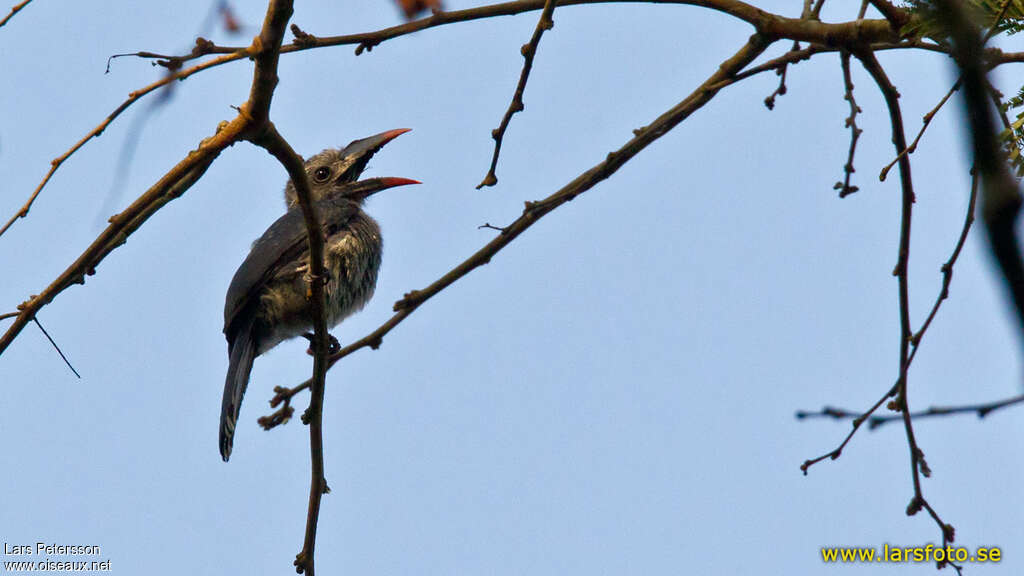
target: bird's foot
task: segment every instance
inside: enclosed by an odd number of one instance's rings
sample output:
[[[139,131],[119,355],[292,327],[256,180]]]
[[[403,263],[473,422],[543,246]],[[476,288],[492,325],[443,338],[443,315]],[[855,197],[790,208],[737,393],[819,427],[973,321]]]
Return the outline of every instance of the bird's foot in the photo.
[[[328,340],[328,354],[332,354],[341,349],[340,342],[334,336],[329,333],[327,334]],[[311,332],[308,332],[301,335],[301,336],[309,341],[310,345],[307,349],[307,354],[311,356],[314,355],[313,344],[315,338],[315,334]]]

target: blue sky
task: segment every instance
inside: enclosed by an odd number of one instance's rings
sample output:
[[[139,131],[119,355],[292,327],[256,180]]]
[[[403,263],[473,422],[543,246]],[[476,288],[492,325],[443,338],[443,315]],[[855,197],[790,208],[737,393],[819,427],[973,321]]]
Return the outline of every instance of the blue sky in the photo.
[[[778,82],[770,73],[731,87],[601,185],[544,219],[491,261],[424,305],[373,351],[360,351],[330,371],[324,416],[328,494],[322,508],[316,566],[325,574],[490,574],[867,573],[935,570],[932,565],[822,567],[821,546],[921,546],[940,537],[930,518],[903,515],[912,493],[906,444],[897,426],[859,434],[840,459],[800,475],[799,464],[838,445],[849,424],[793,419],[796,409],[868,407],[892,384],[899,368],[895,264],[899,214],[898,178],[879,183],[877,173],[894,156],[883,101],[866,74],[854,65],[861,128],[854,196],[839,201],[831,185],[841,178],[849,141],[838,56],[826,55],[789,69],[787,93],[770,112],[761,103]],[[294,385],[311,373],[304,341],[286,343],[256,361],[229,465],[217,455],[217,423],[227,355],[221,328],[224,291],[252,241],[281,214],[285,172],[267,153],[243,142],[224,152],[199,184],[157,214],[82,285],[70,288],[38,315],[84,378],[75,380],[36,328],[28,327],[0,360],[2,454],[0,538],[11,544],[46,542],[99,545],[120,574],[288,573],[301,544],[308,485],[308,433],[297,420],[268,433],[256,426],[275,385]],[[436,28],[384,43],[358,58],[346,46],[283,56],[271,119],[299,152],[307,155],[389,128],[412,127],[373,159],[368,174],[416,178],[424,184],[381,193],[367,205],[384,230],[385,258],[375,300],[333,332],[346,343],[382,324],[402,293],[428,285],[494,236],[480,224],[503,225],[589,167],[691,91],[750,36],[750,26],[694,6],[625,4],[559,8],[540,48],[524,102],[506,137],[496,187],[477,191],[493,151],[490,134],[508,105],[537,13]],[[120,59],[103,75],[108,55],[132,51],[185,52],[208,9],[207,2],[143,3],[111,0],[102,4],[34,2],[0,31],[0,213],[5,219],[19,207],[56,157],[159,71],[143,60]],[[142,102],[66,163],[25,219],[0,238],[0,313],[47,286],[98,233],[104,205],[122,208],[214,130],[247,97],[252,65],[242,61],[188,79],[146,124],[127,176],[117,174],[118,155]],[[1024,468],[1019,410],[918,423],[916,432],[933,472],[924,492],[966,547],[1003,546],[1000,567],[970,565],[968,574],[1022,570],[1019,481]],[[956,266],[951,295],[924,340],[910,375],[912,407],[994,400],[1020,392],[1020,348],[978,227]],[[910,267],[912,317],[918,327],[934,300],[968,200],[967,158],[957,105],[940,112],[913,157],[917,195]],[[934,54],[881,54],[898,88],[910,134],[954,80],[947,61]],[[293,21],[316,36],[365,31],[399,23],[398,9],[383,1],[347,6],[299,1]],[[1021,84],[1019,69],[1007,66],[996,77],[1009,94]],[[260,23],[262,6],[237,4],[240,19]],[[763,7],[798,16],[800,2],[771,2]]]

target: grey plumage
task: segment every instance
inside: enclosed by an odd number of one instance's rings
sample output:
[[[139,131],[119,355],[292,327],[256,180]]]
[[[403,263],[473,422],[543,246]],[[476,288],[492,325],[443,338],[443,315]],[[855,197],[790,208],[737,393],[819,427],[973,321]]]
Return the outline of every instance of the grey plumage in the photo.
[[[225,462],[230,458],[235,427],[254,359],[282,341],[312,331],[307,298],[309,263],[307,232],[302,212],[294,203],[294,187],[290,181],[286,187],[286,198],[290,203],[288,212],[272,224],[252,246],[249,254],[234,275],[226,295],[224,315],[224,332],[228,342],[229,366],[225,382],[220,423],[220,452]],[[349,315],[361,309],[372,296],[381,260],[382,244],[379,225],[361,209],[364,199],[382,189],[418,182],[401,178],[377,178],[354,182],[370,156],[388,141],[405,130],[389,132],[354,142],[342,150],[326,150],[306,161],[314,207],[325,238],[324,264],[327,272],[325,294],[328,329],[334,327]]]

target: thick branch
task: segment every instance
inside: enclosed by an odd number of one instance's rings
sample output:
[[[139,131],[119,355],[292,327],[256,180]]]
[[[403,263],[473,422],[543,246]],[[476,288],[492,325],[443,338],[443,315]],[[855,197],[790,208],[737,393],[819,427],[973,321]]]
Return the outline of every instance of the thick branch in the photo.
[[[898,42],[899,38],[892,30],[888,21],[881,19],[856,20],[842,23],[826,23],[815,20],[804,20],[777,15],[737,0],[563,0],[556,3],[557,7],[611,3],[633,3],[689,5],[707,8],[735,17],[750,24],[767,36],[802,41],[830,46],[845,46],[852,48],[854,44],[889,42]],[[517,0],[462,10],[439,12],[422,19],[370,32],[336,36],[316,36],[302,32],[293,43],[282,47],[282,54],[323,47],[356,44],[356,54],[369,50],[385,41],[423,30],[449,24],[517,14],[543,9],[547,0]],[[237,52],[240,47],[212,47],[211,52]],[[180,58],[188,61],[193,56],[185,55]]]
[[[0,355],[40,309],[73,284],[84,284],[86,275],[91,275],[102,260],[112,251],[126,242],[127,238],[161,207],[182,194],[198,180],[221,151],[238,140],[247,124],[240,118],[236,118],[213,136],[203,141],[197,150],[191,152],[173,168],[121,213],[111,217],[109,225],[71,265],[41,292],[18,306],[19,314],[0,339]]]

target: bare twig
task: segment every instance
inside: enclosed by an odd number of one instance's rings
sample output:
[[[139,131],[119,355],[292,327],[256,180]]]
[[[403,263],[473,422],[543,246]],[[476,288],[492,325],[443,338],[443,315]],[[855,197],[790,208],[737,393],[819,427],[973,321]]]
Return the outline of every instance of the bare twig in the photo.
[[[901,217],[898,259],[894,272],[898,281],[900,329],[899,364],[899,378],[897,382],[897,395],[891,407],[901,412],[910,455],[911,475],[913,486],[913,495],[906,509],[907,515],[913,515],[922,509],[926,510],[940,529],[943,539],[943,549],[955,540],[955,531],[952,525],[945,523],[923,495],[920,476],[930,476],[931,472],[923,452],[916,441],[909,401],[908,373],[911,356],[910,345],[913,336],[910,317],[908,265],[913,204],[915,200],[909,158],[905,155],[898,161],[901,184]],[[856,54],[881,91],[887,104],[892,127],[893,143],[898,153],[907,147],[902,115],[898,100],[899,94],[872,52],[867,51]],[[959,570],[958,566],[945,558],[938,567],[948,563]]]
[[[832,450],[818,457],[805,460],[801,465],[800,469],[806,477],[808,470],[813,466],[827,459],[834,460],[839,458],[845,448],[856,434],[867,419],[889,398],[895,395],[898,390],[899,381],[891,388],[877,401],[866,411],[854,417],[852,421],[852,428],[838,446]],[[797,412],[797,418],[807,418],[811,413],[805,412]]]
[[[498,128],[492,131],[492,137],[495,142],[492,158],[487,174],[476,188],[479,189],[485,186],[493,186],[497,183],[496,168],[504,136],[513,115],[518,112],[524,110],[523,94],[532,68],[533,61],[543,33],[554,26],[553,13],[556,4],[556,0],[546,0],[545,4],[530,41],[522,46],[520,51],[524,59],[523,67],[512,100],[501,121]]]
[[[874,429],[879,421],[902,421],[902,415],[875,416],[874,412],[889,398],[895,395],[899,390],[900,379],[874,405],[864,412],[858,413],[827,406],[818,412],[798,411],[795,416],[799,419],[819,417],[829,417],[839,419],[851,418],[854,426],[838,447],[819,457],[807,460],[800,466],[805,475],[810,467],[826,459],[837,459],[858,430],[865,422],[869,422],[869,429]],[[942,288],[924,324],[912,337],[912,349],[907,361],[908,370],[919,349],[921,341],[942,303],[948,296],[954,266],[961,252],[974,219],[975,206],[978,186],[977,174],[972,174],[972,185],[964,224],[955,246],[949,258],[941,267],[943,278]],[[911,417],[917,417],[918,413],[912,413]]]
[[[493,225],[489,223],[485,223],[477,227],[479,229],[489,229],[504,233],[507,227],[502,227]]]
[[[913,419],[931,418],[962,414],[974,414],[979,418],[984,418],[996,411],[1024,403],[1024,393],[994,402],[952,406],[934,406],[910,414]],[[861,414],[840,408],[826,406],[821,411],[798,411],[795,416],[799,419],[826,418],[842,420],[861,417]],[[882,415],[878,416],[870,416],[867,420],[869,430],[873,430],[891,422],[902,421],[902,415]]]
[[[979,182],[977,171],[972,169],[972,180],[968,206],[966,211],[965,220],[956,244],[949,258],[940,268],[942,275],[942,285],[930,312],[922,326],[912,337],[911,342],[914,349],[911,355],[911,359],[916,352],[922,338],[934,319],[943,301],[948,298],[950,285],[952,280],[954,266],[961,252],[975,218],[975,211]]]
[[[972,183],[968,205],[963,226],[950,256],[941,268],[943,279],[940,291],[926,320],[918,331],[912,337],[912,350],[907,362],[909,367],[918,351],[923,337],[938,311],[942,303],[948,296],[955,264],[959,257],[973,222],[978,189],[978,175],[972,171]],[[898,420],[902,421],[902,415],[874,416],[873,412],[888,398],[897,393],[898,381],[871,409],[862,413],[831,407],[826,407],[817,412],[799,411],[795,414],[798,419],[805,419],[819,417],[828,417],[836,419],[852,418],[854,427],[839,448],[819,458],[805,462],[801,468],[806,473],[807,467],[826,458],[837,458],[842,450],[859,427],[867,420],[870,429],[874,429],[881,423]],[[1003,400],[1001,403],[984,404],[955,408],[931,408],[923,412],[911,413],[911,417],[939,415],[941,409],[950,414],[977,410],[980,418],[999,408],[1015,403]]]
[[[779,84],[773,92],[763,100],[765,105],[770,111],[774,109],[776,97],[787,94],[786,77],[788,66],[788,61],[787,63],[783,63],[776,69],[776,73],[780,78]],[[790,52],[800,52],[801,50],[799,42],[794,42]]]
[[[863,131],[856,125],[856,115],[862,111],[857,104],[854,95],[854,87],[850,67],[850,52],[843,50],[841,54],[841,64],[844,81],[844,99],[849,103],[850,114],[845,120],[845,126],[850,129],[851,137],[847,161],[844,166],[844,181],[836,183],[833,188],[840,190],[840,199],[856,192],[859,188],[850,184],[852,175],[855,171],[854,162],[856,147],[860,136]]]
[[[32,317],[33,321],[48,340],[68,367],[75,375],[77,378],[81,379],[80,375],[70,362],[57,344],[41,324],[36,317]]]
[[[890,170],[902,157],[914,153],[919,142],[932,120],[938,112],[955,92],[960,89],[962,79],[958,78],[954,84],[935,107],[923,116],[923,124],[914,140],[907,148],[902,151],[887,165],[882,170],[879,176],[879,181],[885,181]]]
[[[11,18],[21,10],[27,6],[32,0],[24,0],[14,5],[9,13],[2,19],[0,19],[0,27],[4,26]]]
[[[242,57],[235,55],[226,55],[165,77],[139,90],[130,93],[128,98],[123,102],[100,123],[70,148],[51,162],[51,167],[25,203],[0,229],[0,236],[10,228],[17,219],[26,217],[30,209],[40,193],[61,165],[91,139],[100,136],[111,123],[116,118],[130,106],[142,97],[166,85],[175,80],[181,80],[198,72]],[[247,55],[249,50],[244,50]]]

